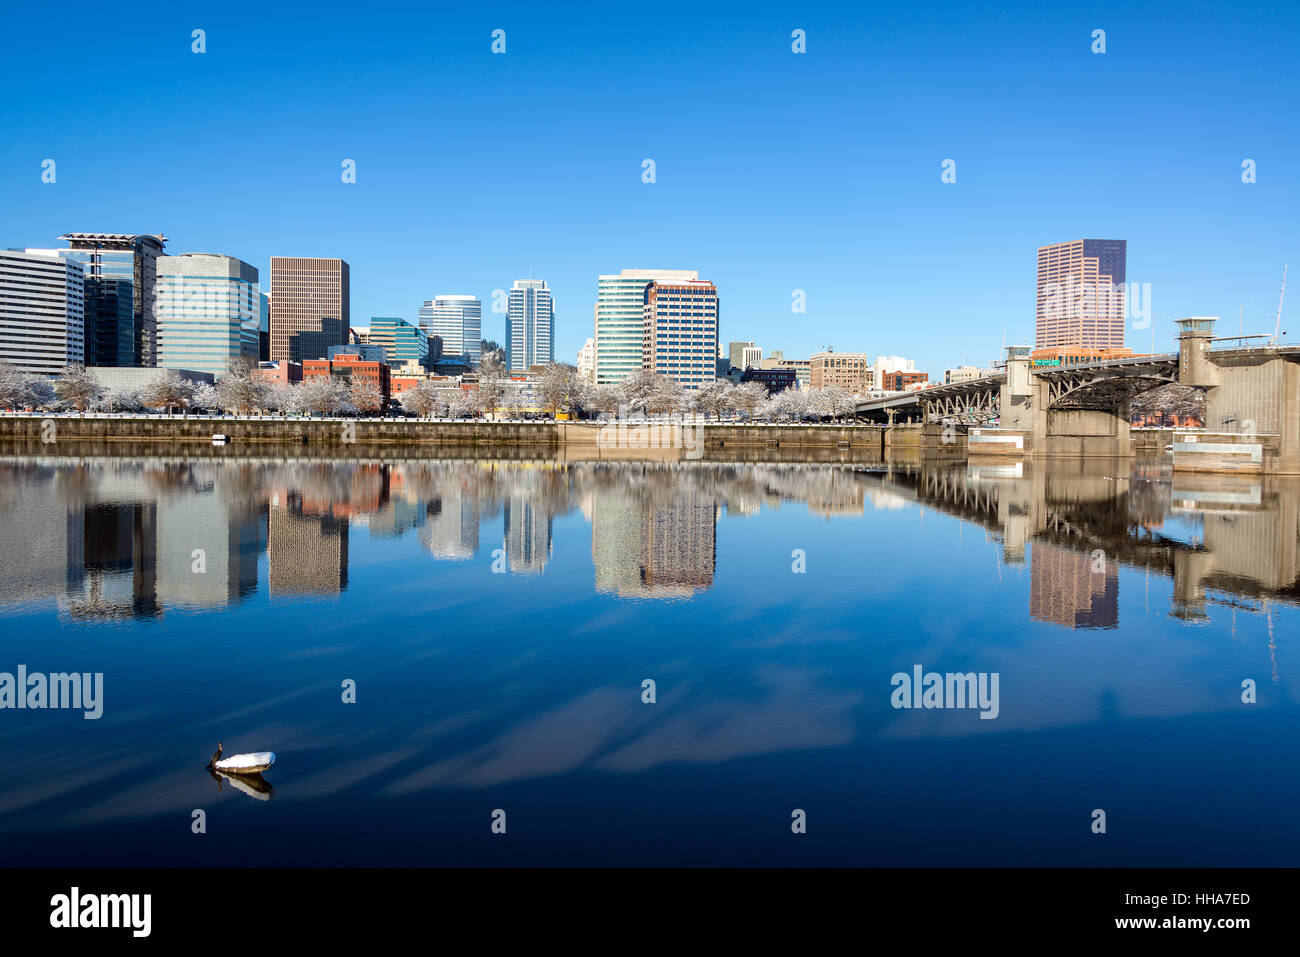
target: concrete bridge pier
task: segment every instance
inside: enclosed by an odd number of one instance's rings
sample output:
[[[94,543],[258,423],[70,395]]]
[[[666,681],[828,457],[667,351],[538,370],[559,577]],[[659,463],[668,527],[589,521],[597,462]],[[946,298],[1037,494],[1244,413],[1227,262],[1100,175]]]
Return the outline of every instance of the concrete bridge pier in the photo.
[[[1193,442],[1175,440],[1175,468],[1240,471],[1300,473],[1300,367],[1293,354],[1271,349],[1227,349],[1211,351],[1216,317],[1197,316],[1179,320],[1179,384],[1203,388],[1206,395],[1204,433]]]
[[[1025,450],[1029,455],[1095,456],[1126,457],[1131,454],[1129,404],[1126,399],[1110,397],[1093,408],[1054,409],[1051,383],[1044,377],[1033,375],[1027,348],[1008,349],[1007,376],[1000,397],[1001,416],[1000,429],[1023,433]]]
[[[1069,410],[1048,410],[1047,419],[1046,454],[1068,455],[1128,457],[1131,453],[1129,402],[1122,402],[1118,408],[1102,410],[1075,409]]]

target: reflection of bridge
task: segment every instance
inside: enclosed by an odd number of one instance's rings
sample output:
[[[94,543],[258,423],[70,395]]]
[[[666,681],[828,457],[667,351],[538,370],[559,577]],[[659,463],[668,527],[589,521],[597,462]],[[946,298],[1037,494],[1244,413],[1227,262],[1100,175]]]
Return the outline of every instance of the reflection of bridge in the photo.
[[[1024,564],[1027,550],[1037,549],[1050,558],[1042,565],[1036,557],[1033,575],[1051,577],[1051,582],[1034,582],[1043,610],[1055,607],[1060,593],[1074,599],[1080,583],[1096,575],[1097,595],[1109,598],[1101,578],[1112,576],[1118,565],[1144,569],[1174,580],[1174,615],[1195,619],[1206,617],[1206,606],[1215,600],[1241,607],[1241,601],[1213,598],[1214,591],[1238,599],[1300,602],[1300,485],[1292,479],[1234,476],[1184,476],[1180,473],[1114,474],[1114,467],[1102,460],[1092,460],[1058,467],[1050,461],[998,466],[920,465],[862,474],[864,481],[889,493],[983,527],[1002,542],[1004,562]],[[1192,516],[1201,523],[1198,537],[1185,541],[1162,533],[1160,527],[1171,510]]]
[[[981,429],[970,442],[995,442],[1031,453],[1129,455],[1129,404],[1136,395],[1173,382],[1202,389],[1206,395],[1205,431],[1211,440],[1195,449],[1220,456],[1212,467],[1222,467],[1223,457],[1252,464],[1255,470],[1300,472],[1300,345],[1221,348],[1228,341],[1213,338],[1213,317],[1180,319],[1179,353],[1134,357],[1061,367],[1033,366],[1024,347],[1011,348],[1004,370],[996,375],[860,402],[855,410],[858,416],[876,421],[922,424],[928,440],[935,441],[946,427],[997,424],[997,429]],[[1207,463],[1213,456],[1189,456]]]

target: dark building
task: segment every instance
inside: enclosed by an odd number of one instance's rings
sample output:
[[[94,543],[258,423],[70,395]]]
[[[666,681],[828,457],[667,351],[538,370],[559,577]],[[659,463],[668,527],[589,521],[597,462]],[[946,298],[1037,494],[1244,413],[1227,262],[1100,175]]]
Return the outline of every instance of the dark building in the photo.
[[[784,369],[759,369],[751,366],[744,371],[740,378],[740,383],[759,382],[766,388],[769,394],[774,395],[786,389],[795,387],[797,379],[796,371],[792,368]]]
[[[59,237],[70,244],[68,249],[58,251],[61,256],[81,263],[84,271],[84,365],[89,366],[127,367],[156,365],[157,347],[157,327],[155,311],[157,261],[167,240],[161,235],[128,234],[68,233]]]

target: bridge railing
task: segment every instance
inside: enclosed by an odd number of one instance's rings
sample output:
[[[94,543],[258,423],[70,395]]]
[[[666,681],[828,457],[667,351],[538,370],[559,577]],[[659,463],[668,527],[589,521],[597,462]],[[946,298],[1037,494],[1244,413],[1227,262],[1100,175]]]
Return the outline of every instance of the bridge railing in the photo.
[[[1254,348],[1264,348],[1271,344],[1272,336],[1267,334],[1246,335],[1231,337],[1217,337],[1211,340],[1210,350],[1214,351],[1221,350],[1232,350]],[[1251,345],[1251,340],[1264,340],[1256,345]]]

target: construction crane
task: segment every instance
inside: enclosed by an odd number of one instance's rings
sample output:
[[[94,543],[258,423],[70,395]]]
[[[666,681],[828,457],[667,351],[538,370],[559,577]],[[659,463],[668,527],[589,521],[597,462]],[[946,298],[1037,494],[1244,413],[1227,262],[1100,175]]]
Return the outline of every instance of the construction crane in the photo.
[[[1287,267],[1285,264],[1283,273],[1275,326],[1275,332],[1270,344],[1277,344],[1280,334],[1280,326],[1285,290],[1287,271]]]

